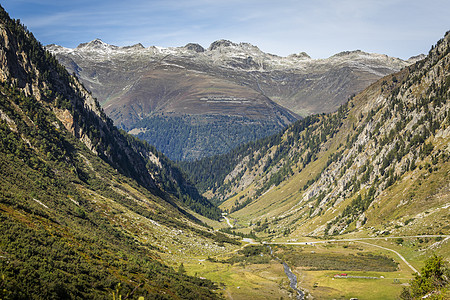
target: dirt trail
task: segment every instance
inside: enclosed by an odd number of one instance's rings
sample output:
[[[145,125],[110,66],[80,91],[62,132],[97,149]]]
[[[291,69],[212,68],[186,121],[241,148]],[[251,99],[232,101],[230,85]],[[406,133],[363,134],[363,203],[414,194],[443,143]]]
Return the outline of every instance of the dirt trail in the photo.
[[[223,216],[230,228],[233,228],[233,226],[230,220],[230,219],[225,216]]]

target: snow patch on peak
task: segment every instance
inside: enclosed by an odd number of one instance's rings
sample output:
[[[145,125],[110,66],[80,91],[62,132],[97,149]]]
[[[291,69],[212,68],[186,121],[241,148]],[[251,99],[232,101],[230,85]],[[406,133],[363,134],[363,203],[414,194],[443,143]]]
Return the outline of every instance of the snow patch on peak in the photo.
[[[58,50],[60,51],[64,49],[65,49],[65,48],[59,45],[54,44],[50,44],[45,46],[46,50],[53,51],[58,51]]]
[[[140,43],[130,46],[128,46],[120,47],[125,50],[131,49],[129,50],[141,50],[146,48]]]
[[[245,42],[241,42],[239,45],[240,48],[248,49],[252,50],[261,51],[258,47],[252,44]]]

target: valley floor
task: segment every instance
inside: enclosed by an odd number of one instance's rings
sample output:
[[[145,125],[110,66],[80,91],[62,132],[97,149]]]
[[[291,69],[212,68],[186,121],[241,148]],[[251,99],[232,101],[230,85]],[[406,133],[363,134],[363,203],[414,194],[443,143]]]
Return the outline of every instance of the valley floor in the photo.
[[[227,299],[294,299],[294,291],[289,286],[289,282],[280,260],[287,262],[298,279],[298,287],[304,291],[307,299],[397,299],[403,288],[408,285],[413,276],[423,265],[425,260],[433,253],[447,258],[450,253],[449,241],[450,235],[418,235],[413,236],[359,237],[344,237],[340,239],[316,239],[306,238],[302,241],[290,241],[256,242],[250,239],[244,239],[244,245],[231,252],[212,257],[199,255],[174,261],[174,268],[182,262],[188,274],[209,279],[219,284],[223,296]],[[270,246],[274,254],[266,251]]]

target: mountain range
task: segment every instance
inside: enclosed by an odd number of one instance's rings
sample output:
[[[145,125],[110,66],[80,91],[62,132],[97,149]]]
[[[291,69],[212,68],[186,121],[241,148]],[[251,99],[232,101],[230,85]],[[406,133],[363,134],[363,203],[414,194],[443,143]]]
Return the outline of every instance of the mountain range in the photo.
[[[300,117],[318,113],[325,113],[334,111],[351,96],[381,77],[396,71],[416,61],[419,57],[406,61],[388,56],[357,51],[342,52],[327,59],[312,59],[305,53],[281,57],[263,52],[257,47],[247,43],[235,43],[225,40],[214,41],[207,49],[192,43],[182,47],[171,48],[151,47],[145,48],[140,44],[124,47],[113,46],[98,39],[71,49],[53,45],[46,46],[69,71],[75,73],[98,100],[116,125],[145,140],[174,160],[190,160],[227,152],[240,144],[276,133]]]

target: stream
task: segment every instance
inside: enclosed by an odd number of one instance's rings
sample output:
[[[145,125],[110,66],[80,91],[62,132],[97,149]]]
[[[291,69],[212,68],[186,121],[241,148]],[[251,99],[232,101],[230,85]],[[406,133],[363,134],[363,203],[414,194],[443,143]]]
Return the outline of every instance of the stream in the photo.
[[[297,279],[296,275],[292,272],[289,266],[284,262],[282,262],[284,269],[285,273],[287,276],[290,282],[290,287],[297,292],[297,299],[299,300],[303,300],[304,298],[304,294],[301,290],[297,288]]]
[[[297,287],[297,279],[296,275],[292,272],[291,268],[286,263],[282,261],[277,257],[274,256],[272,248],[269,246],[268,246],[270,250],[270,254],[277,260],[281,262],[284,268],[284,271],[290,282],[290,286],[293,290],[297,292],[297,296],[296,299],[299,300],[304,300],[304,293],[298,288]]]

